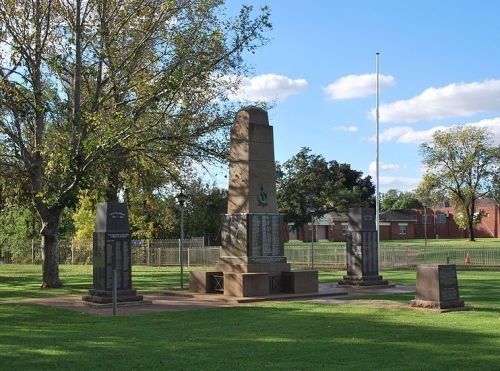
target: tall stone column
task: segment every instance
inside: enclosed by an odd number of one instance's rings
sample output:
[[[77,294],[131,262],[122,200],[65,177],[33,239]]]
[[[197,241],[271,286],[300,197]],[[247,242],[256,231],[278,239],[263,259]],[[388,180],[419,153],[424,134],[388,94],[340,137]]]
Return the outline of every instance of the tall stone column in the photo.
[[[277,212],[276,183],[276,174],[274,154],[273,127],[269,125],[267,112],[261,109],[250,107],[239,111],[231,131],[230,163],[229,174],[228,209],[223,221],[221,245],[221,258],[218,267],[224,271],[251,272],[273,271],[278,272],[291,269],[284,256],[283,223],[283,216]]]
[[[268,115],[266,111],[255,107],[249,107],[238,111],[231,133],[228,202],[227,214],[223,216],[221,239],[221,256],[215,272],[192,272],[190,276],[190,291],[209,292],[216,286],[219,291],[222,286],[225,295],[242,296],[259,296],[281,291],[300,292],[314,292],[318,290],[317,271],[292,272],[284,254],[284,223],[283,216],[277,212],[276,181],[276,172],[274,154],[273,127],[269,125]]]
[[[388,282],[379,275],[378,266],[378,247],[377,235],[374,212],[373,208],[349,208],[348,219],[349,223],[348,227],[346,247],[347,269],[347,274],[338,284],[342,286],[388,286]]]
[[[93,288],[89,290],[89,294],[82,297],[84,301],[101,304],[112,303],[113,270],[117,270],[117,299],[119,302],[142,301],[144,297],[136,295],[136,291],[132,287],[131,252],[131,236],[128,217],[128,212],[126,204],[115,202],[106,202],[104,203],[99,203],[97,208],[96,227],[93,237]]]

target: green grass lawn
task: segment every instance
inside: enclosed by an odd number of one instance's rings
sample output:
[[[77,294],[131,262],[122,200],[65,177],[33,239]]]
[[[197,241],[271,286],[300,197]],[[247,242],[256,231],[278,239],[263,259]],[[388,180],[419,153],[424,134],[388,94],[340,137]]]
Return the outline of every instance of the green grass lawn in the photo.
[[[430,247],[436,246],[443,247],[463,247],[467,248],[496,247],[500,248],[500,239],[496,238],[477,238],[476,241],[472,242],[467,239],[427,239],[427,246]],[[394,247],[398,246],[419,247],[425,247],[426,245],[424,239],[414,239],[410,240],[384,240],[380,242],[381,246]],[[314,245],[316,249],[323,246],[334,246],[345,247],[345,242],[340,242],[315,242]],[[285,246],[308,247],[312,246],[310,242],[290,242],[285,244]]]
[[[347,369],[474,369],[491,370],[500,368],[500,272],[458,271],[461,294],[466,303],[477,307],[475,311],[440,314],[398,309],[383,309],[364,306],[316,304],[309,302],[294,302],[272,303],[226,308],[108,317],[100,317],[32,304],[0,304],[0,369],[182,369],[186,370],[231,369],[285,369],[290,370]],[[52,290],[39,290],[40,266],[5,266],[0,266],[0,297],[3,301],[30,296],[52,295]],[[140,290],[156,291],[167,285],[178,285],[178,271],[172,268],[134,267],[134,286]],[[61,276],[66,286],[54,293],[84,293],[91,283],[91,266],[61,266]],[[383,277],[400,284],[415,284],[415,271],[382,271]],[[344,272],[321,270],[320,278],[323,283],[339,279]],[[411,297],[394,295],[378,299],[408,302]]]

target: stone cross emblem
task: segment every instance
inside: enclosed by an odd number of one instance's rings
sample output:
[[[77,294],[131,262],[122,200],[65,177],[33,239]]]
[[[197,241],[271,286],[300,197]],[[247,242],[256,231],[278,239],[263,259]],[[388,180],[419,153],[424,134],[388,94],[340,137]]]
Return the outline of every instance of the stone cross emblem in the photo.
[[[268,198],[267,194],[264,189],[264,187],[265,186],[261,185],[260,190],[260,192],[257,198],[258,204],[258,205],[262,207],[266,207],[268,204]]]

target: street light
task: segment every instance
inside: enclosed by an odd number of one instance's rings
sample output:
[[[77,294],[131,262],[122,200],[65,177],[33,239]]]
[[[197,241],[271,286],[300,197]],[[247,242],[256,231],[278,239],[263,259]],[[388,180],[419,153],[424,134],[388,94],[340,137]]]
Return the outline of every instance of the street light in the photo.
[[[183,289],[183,262],[184,228],[184,206],[187,199],[187,196],[181,191],[176,197],[177,201],[180,206],[180,238],[179,251],[180,273],[180,281],[181,289]]]
[[[311,216],[311,268],[314,268],[314,214],[316,211],[317,210],[313,207],[308,207],[307,210],[308,212]]]
[[[427,215],[426,210],[427,206],[426,204],[422,205],[424,206],[424,246],[427,247]]]

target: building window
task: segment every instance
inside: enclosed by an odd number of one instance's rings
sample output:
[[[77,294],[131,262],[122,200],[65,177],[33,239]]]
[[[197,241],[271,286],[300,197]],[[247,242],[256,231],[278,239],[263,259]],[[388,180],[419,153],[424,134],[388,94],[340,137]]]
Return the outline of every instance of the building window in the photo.
[[[342,235],[346,235],[348,228],[348,223],[342,223],[341,227]]]
[[[399,226],[399,234],[402,235],[406,235],[407,233],[407,227],[409,226],[401,224]]]
[[[436,217],[436,224],[445,224],[446,222],[446,214],[437,214]]]
[[[430,215],[426,215],[422,216],[422,224],[424,224],[428,225],[432,224],[432,216]]]

